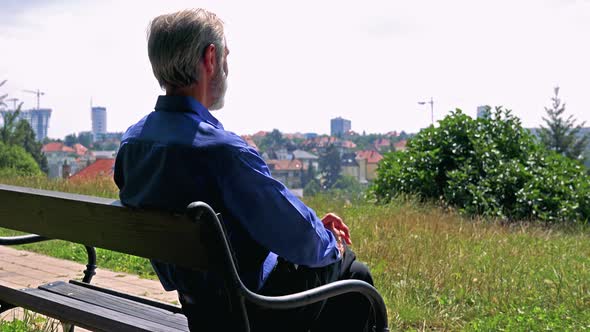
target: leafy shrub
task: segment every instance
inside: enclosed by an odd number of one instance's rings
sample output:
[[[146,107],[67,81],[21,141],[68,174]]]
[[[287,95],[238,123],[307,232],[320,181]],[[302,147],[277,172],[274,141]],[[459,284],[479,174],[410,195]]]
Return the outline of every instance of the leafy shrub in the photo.
[[[584,165],[547,150],[536,142],[528,130],[522,128],[520,120],[509,111],[498,107],[485,118],[474,119],[464,114],[458,109],[442,120],[437,128],[432,126],[421,131],[408,145],[407,151],[386,154],[377,171],[378,175],[372,190],[378,201],[387,202],[399,194],[413,194],[424,200],[435,199],[457,207],[467,213],[510,219],[536,219],[544,221],[574,221],[587,220],[590,216],[590,177],[586,174]]]
[[[7,145],[1,142],[0,143],[0,174],[7,175],[18,175],[23,176],[40,175],[41,171],[34,158],[21,147],[14,145]]]

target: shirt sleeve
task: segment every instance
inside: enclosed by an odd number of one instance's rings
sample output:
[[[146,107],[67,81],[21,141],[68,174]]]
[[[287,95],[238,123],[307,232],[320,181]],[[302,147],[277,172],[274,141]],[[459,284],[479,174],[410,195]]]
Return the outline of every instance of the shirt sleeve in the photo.
[[[296,197],[280,182],[272,178],[267,166],[257,152],[249,148],[242,148],[236,153],[232,153],[232,165],[228,165],[229,172],[224,174],[219,180],[221,186],[223,203],[230,212],[241,224],[255,241],[281,257],[295,264],[313,267],[323,267],[338,261],[340,257],[333,234],[325,228],[313,210],[307,206]]]

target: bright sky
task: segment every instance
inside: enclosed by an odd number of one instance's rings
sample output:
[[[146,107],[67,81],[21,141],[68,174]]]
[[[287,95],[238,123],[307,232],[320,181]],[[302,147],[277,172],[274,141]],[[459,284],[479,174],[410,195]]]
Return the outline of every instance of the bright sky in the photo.
[[[0,5],[0,80],[9,79],[1,91],[25,101],[25,108],[35,107],[35,95],[23,93],[23,89],[40,89],[46,93],[41,100],[42,107],[54,108],[48,136],[63,138],[66,134],[90,129],[90,97],[96,105],[107,106],[109,131],[122,131],[152,110],[160,90],[152,74],[147,55],[145,33],[149,20],[159,14],[199,5],[215,12],[225,21],[229,49],[229,84],[225,108],[214,113],[229,130],[242,134],[277,128],[284,132],[329,132],[329,119],[338,116],[352,120],[352,129],[359,132],[416,131],[430,123],[430,107],[416,104],[433,96],[435,103],[435,121],[457,107],[474,116],[477,105],[503,105],[514,110],[527,127],[539,125],[555,85],[559,85],[569,113],[590,123],[590,0],[515,0],[315,1],[311,0],[285,1],[180,1],[147,1],[1,0]]]

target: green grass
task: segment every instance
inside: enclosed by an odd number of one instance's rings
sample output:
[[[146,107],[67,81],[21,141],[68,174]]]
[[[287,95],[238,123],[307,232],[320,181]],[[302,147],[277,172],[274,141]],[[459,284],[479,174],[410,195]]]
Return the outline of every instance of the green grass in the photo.
[[[60,323],[57,321],[29,311],[24,309],[21,316],[17,317],[14,311],[8,314],[4,313],[1,317],[11,318],[10,320],[0,319],[0,331],[5,332],[59,332]]]
[[[496,222],[466,219],[453,212],[407,200],[380,206],[365,202],[351,204],[326,197],[316,197],[305,201],[319,214],[332,211],[342,216],[351,229],[353,248],[360,260],[369,264],[377,285],[387,304],[392,330],[413,331],[429,330],[508,331],[532,331],[553,330],[576,331],[590,330],[590,232],[587,226],[568,227],[522,224],[509,226]],[[100,267],[154,277],[149,263],[143,259],[101,250],[98,261]],[[107,182],[87,185],[12,179],[0,182],[49,188],[109,197],[116,197],[116,189]],[[49,243],[30,245],[26,249],[81,262],[85,262],[85,252],[81,246],[56,241]],[[93,191],[93,185],[100,189]]]

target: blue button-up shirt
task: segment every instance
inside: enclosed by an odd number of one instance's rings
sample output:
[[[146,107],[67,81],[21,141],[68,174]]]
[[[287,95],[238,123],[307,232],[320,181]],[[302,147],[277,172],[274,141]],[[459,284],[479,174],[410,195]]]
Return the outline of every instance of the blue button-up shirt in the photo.
[[[192,97],[176,96],[160,96],[154,111],[128,129],[123,137],[115,165],[115,181],[119,188],[121,202],[129,207],[152,208],[182,213],[190,202],[204,201],[221,215],[239,267],[241,278],[249,289],[260,289],[277,262],[277,255],[294,264],[316,267],[326,266],[341,259],[334,237],[323,225],[314,212],[293,195],[284,185],[272,178],[267,166],[256,150],[248,146],[239,136],[224,130],[223,126],[205,107]],[[198,294],[219,284],[219,276],[190,270],[156,261],[151,261],[165,289]]]

